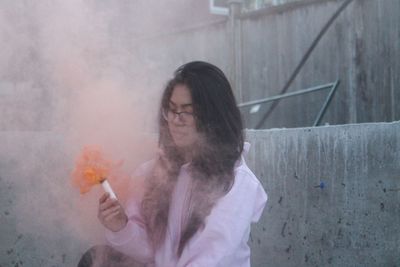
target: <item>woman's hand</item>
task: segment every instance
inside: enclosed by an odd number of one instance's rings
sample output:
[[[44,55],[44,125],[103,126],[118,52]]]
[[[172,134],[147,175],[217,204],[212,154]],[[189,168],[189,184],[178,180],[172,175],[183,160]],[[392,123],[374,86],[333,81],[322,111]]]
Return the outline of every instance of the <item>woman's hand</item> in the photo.
[[[108,193],[105,193],[99,200],[98,218],[103,225],[108,229],[114,232],[119,231],[125,227],[128,221],[128,218],[118,200],[111,199]]]

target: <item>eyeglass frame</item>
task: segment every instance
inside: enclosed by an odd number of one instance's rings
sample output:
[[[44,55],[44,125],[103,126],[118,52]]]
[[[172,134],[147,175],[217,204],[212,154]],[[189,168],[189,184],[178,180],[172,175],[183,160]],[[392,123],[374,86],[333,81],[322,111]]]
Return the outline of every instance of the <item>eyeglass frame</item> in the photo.
[[[171,122],[172,121],[177,117],[182,122],[189,122],[190,119],[194,119],[195,116],[193,112],[189,112],[185,111],[177,112],[168,108],[163,108],[162,111],[162,116],[167,122]],[[168,113],[174,114],[173,115],[173,116],[170,120],[168,117]],[[190,116],[192,116],[185,119],[185,117],[182,117],[182,113],[184,116],[185,114]]]

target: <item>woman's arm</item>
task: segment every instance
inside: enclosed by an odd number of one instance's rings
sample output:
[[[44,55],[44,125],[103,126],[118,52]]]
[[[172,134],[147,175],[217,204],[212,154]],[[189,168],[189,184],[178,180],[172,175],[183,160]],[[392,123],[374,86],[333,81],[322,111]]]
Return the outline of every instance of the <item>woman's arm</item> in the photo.
[[[148,237],[145,224],[140,211],[140,202],[142,197],[144,177],[147,177],[152,167],[153,163],[151,162],[147,162],[139,167],[134,174],[130,186],[130,196],[125,206],[125,211],[118,202],[119,210],[125,214],[118,213],[118,209],[116,206],[114,215],[118,217],[115,221],[111,218],[103,224],[106,228],[106,238],[110,245],[121,252],[134,258],[138,261],[145,263],[153,262],[154,258],[154,253]]]
[[[137,203],[130,202],[128,205],[126,214],[119,202],[118,201],[107,198],[103,205],[104,206],[110,205],[109,210],[101,211],[102,205],[100,203],[99,213],[99,218],[100,220],[106,228],[106,238],[112,247],[125,254],[132,257],[137,261],[144,263],[147,263],[153,261],[153,253],[151,245],[148,240],[145,225],[141,217]],[[100,215],[105,213],[107,215]]]

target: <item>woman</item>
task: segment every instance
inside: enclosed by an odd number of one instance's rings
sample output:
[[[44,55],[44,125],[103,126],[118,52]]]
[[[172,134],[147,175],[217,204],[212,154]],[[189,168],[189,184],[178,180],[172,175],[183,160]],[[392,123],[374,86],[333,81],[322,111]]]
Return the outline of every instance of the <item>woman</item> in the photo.
[[[243,150],[248,150],[248,144],[244,144],[241,117],[230,84],[222,71],[212,64],[197,61],[188,63],[178,68],[173,79],[169,82],[163,94],[159,114],[159,144],[160,152],[157,158],[141,166],[136,175],[146,177],[144,195],[134,197],[127,204],[125,209],[115,200],[110,199],[107,193],[101,197],[99,207],[99,219],[107,230],[106,237],[112,248],[108,247],[101,247],[117,266],[127,266],[136,262],[149,266],[165,267],[190,266],[232,266],[241,267],[250,266],[250,250],[247,244],[251,222],[257,222],[267,201],[267,196],[260,183],[247,166],[242,156]],[[98,247],[91,250],[83,257],[79,266],[92,266],[82,264],[95,256]],[[100,261],[104,262],[106,258],[103,253]]]

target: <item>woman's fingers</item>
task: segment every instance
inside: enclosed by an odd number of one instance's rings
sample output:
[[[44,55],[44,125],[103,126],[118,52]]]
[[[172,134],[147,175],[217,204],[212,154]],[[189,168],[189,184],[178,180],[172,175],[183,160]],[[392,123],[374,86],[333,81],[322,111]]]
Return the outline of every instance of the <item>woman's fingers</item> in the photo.
[[[105,201],[101,202],[99,206],[99,210],[101,211],[106,210],[112,207],[116,206],[120,206],[118,201],[113,199],[109,198],[109,194]]]
[[[109,216],[111,214],[116,212],[120,212],[122,211],[120,207],[119,206],[115,206],[101,212],[101,214],[104,218]]]
[[[115,210],[117,211],[114,211],[105,216],[104,219],[106,221],[111,221],[118,217],[118,219],[120,218],[121,214],[120,210]]]
[[[99,200],[99,204],[101,204],[105,202],[109,197],[109,192],[108,194],[107,192],[103,194]]]
[[[98,217],[101,223],[107,228],[112,231],[117,231],[122,229],[127,223],[128,219],[125,213],[123,208],[117,200],[111,199],[108,193],[105,193],[99,200]]]
[[[99,206],[98,217],[102,219],[105,219],[113,216],[109,216],[112,214],[124,213],[123,209],[120,204],[115,200],[109,199]]]

